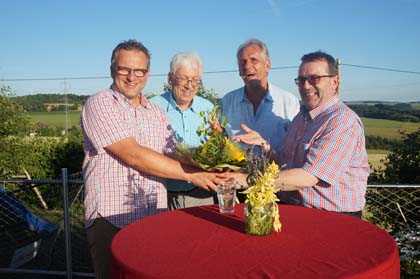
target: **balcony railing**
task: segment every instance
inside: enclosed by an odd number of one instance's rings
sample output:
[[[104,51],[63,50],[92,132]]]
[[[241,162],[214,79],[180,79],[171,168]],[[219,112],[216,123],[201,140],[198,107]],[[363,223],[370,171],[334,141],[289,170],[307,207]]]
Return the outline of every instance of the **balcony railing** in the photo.
[[[56,179],[31,180],[23,179],[0,180],[0,274],[59,275],[67,278],[80,277],[94,277],[84,229],[83,186],[83,180],[79,177],[68,176],[67,169],[62,169],[62,179]],[[366,207],[363,214],[364,219],[388,231],[396,240],[399,245],[402,264],[402,268],[413,268],[402,272],[418,272],[420,254],[419,250],[420,236],[420,185],[368,185],[366,197]],[[44,205],[33,198],[35,195],[26,193],[36,186],[41,187],[48,187],[49,196],[55,196],[55,207],[46,209]],[[39,216],[50,225],[46,232],[40,231],[33,227],[28,226],[28,218],[33,218],[32,222],[36,222]],[[27,196],[32,196],[32,200],[27,200]],[[27,215],[21,213],[27,211]],[[46,198],[47,207],[49,202]]]

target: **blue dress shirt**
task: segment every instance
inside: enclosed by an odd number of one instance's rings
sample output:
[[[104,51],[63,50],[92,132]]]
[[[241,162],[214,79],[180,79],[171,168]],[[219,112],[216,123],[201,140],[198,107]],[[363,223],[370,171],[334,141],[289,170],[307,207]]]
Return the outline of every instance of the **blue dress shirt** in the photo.
[[[253,104],[246,98],[244,87],[237,89],[226,94],[222,99],[222,113],[226,116],[228,123],[226,130],[230,137],[231,136],[244,133],[240,128],[240,124],[244,124],[256,131],[269,143],[274,150],[279,150],[282,144],[288,126],[300,109],[299,100],[294,95],[269,83],[268,92],[261,102],[254,115]]]
[[[167,91],[161,95],[152,97],[150,101],[159,106],[165,113],[175,133],[175,136],[178,142],[182,142],[191,147],[196,147],[200,145],[202,139],[196,132],[198,128],[202,123],[202,119],[199,114],[201,112],[210,112],[213,108],[213,104],[209,101],[199,96],[195,96],[190,107],[184,111],[179,108],[171,92]],[[193,185],[183,181],[173,180],[169,180],[166,184],[168,186],[168,190],[175,191],[187,191],[193,189]]]

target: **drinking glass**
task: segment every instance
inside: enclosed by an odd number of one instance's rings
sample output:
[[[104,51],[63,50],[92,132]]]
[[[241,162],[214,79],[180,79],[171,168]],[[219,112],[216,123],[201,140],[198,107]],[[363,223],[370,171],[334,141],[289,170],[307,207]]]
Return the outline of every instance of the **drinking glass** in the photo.
[[[225,214],[233,214],[234,212],[234,208],[236,197],[236,183],[235,183],[231,181],[226,182],[226,183],[218,185],[217,190],[216,189],[218,200],[220,213]]]

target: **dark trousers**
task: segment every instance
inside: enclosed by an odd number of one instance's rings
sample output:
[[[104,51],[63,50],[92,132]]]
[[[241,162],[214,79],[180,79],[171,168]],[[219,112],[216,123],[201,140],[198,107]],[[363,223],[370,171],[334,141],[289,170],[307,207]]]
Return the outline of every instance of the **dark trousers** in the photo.
[[[94,269],[97,279],[109,279],[109,274],[111,255],[110,247],[113,238],[120,229],[109,222],[104,218],[100,216],[98,217],[91,226],[86,229],[88,243]]]

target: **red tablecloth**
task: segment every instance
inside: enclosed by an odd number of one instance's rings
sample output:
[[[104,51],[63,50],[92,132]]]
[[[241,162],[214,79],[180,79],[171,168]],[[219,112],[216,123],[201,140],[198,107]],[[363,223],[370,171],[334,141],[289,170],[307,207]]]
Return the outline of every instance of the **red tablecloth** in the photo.
[[[350,216],[295,206],[279,205],[279,211],[283,227],[282,232],[263,237],[246,235],[244,231],[243,212],[243,205],[237,205],[234,215],[219,215],[217,206],[196,207],[173,211],[145,218],[121,230],[115,237],[111,247],[113,258],[111,269],[113,278],[128,279],[137,278],[306,278],[310,279],[321,278],[399,278],[399,253],[395,242],[389,234],[373,225]]]

